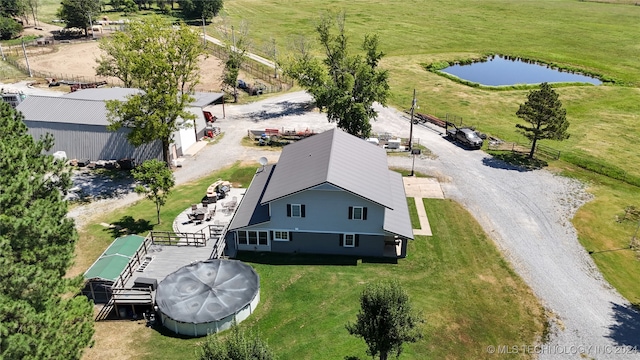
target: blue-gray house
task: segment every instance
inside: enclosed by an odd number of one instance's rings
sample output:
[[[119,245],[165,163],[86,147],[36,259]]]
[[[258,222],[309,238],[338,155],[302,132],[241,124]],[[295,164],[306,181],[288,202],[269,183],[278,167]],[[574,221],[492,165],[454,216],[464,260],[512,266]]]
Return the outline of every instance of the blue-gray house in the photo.
[[[230,251],[268,251],[286,253],[311,253],[382,257],[406,257],[407,241],[414,238],[401,175],[388,169],[386,151],[336,128],[289,145],[284,148],[277,164],[268,165],[258,169],[229,226],[227,245]]]

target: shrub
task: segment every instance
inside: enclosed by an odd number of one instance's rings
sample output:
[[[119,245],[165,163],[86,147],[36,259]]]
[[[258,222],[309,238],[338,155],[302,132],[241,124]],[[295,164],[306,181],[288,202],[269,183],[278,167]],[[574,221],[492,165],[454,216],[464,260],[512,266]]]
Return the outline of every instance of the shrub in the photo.
[[[5,17],[0,17],[0,39],[5,40],[9,40],[14,38],[18,36],[22,31],[22,25],[21,25],[13,19]]]

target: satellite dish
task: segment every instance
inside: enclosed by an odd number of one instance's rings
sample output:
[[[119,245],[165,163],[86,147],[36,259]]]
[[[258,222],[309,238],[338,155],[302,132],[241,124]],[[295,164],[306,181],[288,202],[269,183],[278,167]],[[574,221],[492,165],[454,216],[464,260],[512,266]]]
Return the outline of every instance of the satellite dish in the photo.
[[[267,166],[268,161],[266,157],[260,157],[258,161],[259,163],[262,167],[260,170],[260,172],[264,170],[265,166],[266,164]]]

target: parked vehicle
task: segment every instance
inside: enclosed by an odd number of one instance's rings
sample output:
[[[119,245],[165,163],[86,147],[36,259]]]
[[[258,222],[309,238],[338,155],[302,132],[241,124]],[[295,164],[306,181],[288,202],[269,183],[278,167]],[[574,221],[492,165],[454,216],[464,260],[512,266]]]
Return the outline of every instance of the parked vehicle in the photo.
[[[483,144],[483,139],[479,137],[476,131],[470,128],[466,127],[459,128],[454,124],[450,122],[447,122],[446,135],[450,140],[455,141],[467,147],[475,149],[480,149]],[[452,126],[452,128],[449,127]]]
[[[6,93],[4,92],[0,95],[2,95],[2,100],[10,104],[14,108],[18,106],[26,97],[26,95],[21,93],[15,92],[17,93]]]

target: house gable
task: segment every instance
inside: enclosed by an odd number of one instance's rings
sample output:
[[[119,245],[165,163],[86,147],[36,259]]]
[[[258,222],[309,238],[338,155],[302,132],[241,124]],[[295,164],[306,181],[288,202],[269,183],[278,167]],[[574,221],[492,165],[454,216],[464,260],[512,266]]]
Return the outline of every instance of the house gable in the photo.
[[[265,203],[327,183],[363,197],[386,207],[392,207],[393,202],[388,191],[389,183],[387,160],[385,151],[370,144],[363,140],[348,134],[338,129],[333,129],[290,145],[284,148],[278,162],[278,167],[265,192],[262,202]]]

